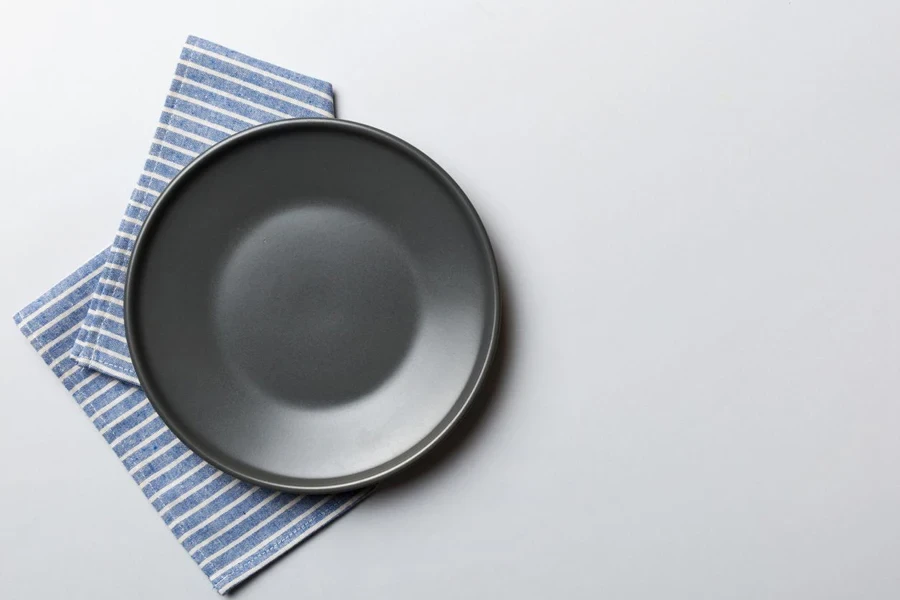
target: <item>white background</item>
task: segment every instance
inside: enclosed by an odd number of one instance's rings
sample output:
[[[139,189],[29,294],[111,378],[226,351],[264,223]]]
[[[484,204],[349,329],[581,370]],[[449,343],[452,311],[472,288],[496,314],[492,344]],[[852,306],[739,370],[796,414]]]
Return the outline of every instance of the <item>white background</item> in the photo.
[[[0,20],[0,185],[0,312],[5,319],[109,243],[141,166],[182,42],[190,33],[335,83],[340,116],[378,126],[407,139],[441,163],[470,195],[494,240],[507,294],[506,346],[496,384],[479,413],[431,464],[393,484],[235,592],[235,598],[392,598],[831,599],[900,597],[900,79],[900,2],[831,0],[504,2],[329,1],[105,2],[50,1],[5,3]],[[71,399],[8,320],[0,329],[0,595],[6,598],[215,598],[215,594]]]

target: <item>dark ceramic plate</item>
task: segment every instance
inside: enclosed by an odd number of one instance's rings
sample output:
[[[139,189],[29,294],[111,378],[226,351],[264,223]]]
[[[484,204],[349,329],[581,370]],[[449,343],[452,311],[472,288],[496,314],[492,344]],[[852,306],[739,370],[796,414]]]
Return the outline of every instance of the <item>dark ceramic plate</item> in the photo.
[[[161,195],[147,219],[133,252],[125,295],[126,325],[131,355],[140,380],[156,410],[175,433],[206,460],[235,476],[269,487],[298,492],[331,492],[374,483],[408,464],[432,447],[457,421],[481,385],[497,344],[500,304],[496,267],[489,241],[478,216],[462,191],[437,164],[402,140],[364,125],[334,120],[292,120],[255,127],[216,145],[181,172]]]

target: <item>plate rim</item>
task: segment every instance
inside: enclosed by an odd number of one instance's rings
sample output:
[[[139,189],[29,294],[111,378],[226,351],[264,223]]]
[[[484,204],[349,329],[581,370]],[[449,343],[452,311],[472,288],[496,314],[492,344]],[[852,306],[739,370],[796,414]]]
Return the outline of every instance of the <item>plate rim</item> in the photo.
[[[375,127],[358,122],[334,118],[300,118],[279,120],[254,126],[234,134],[215,144],[196,157],[169,182],[148,212],[134,245],[127,269],[123,303],[127,346],[141,387],[153,408],[175,436],[205,461],[218,469],[246,482],[276,490],[294,493],[337,493],[373,485],[408,467],[430,451],[458,424],[483,388],[499,344],[502,301],[498,267],[493,248],[482,220],[464,191],[445,170],[426,154],[405,140]],[[398,463],[390,466],[403,452],[361,473],[320,479],[326,481],[343,480],[336,483],[313,484],[316,478],[303,479],[306,483],[293,485],[276,482],[246,472],[209,455],[185,433],[160,402],[154,399],[155,391],[144,382],[150,380],[146,358],[132,341],[136,330],[134,296],[130,291],[141,270],[133,268],[153,234],[154,224],[162,212],[160,208],[176,195],[180,182],[195,170],[203,167],[244,139],[284,128],[294,129],[321,128],[347,132],[371,138],[403,152],[440,180],[450,191],[452,197],[462,209],[477,234],[480,257],[485,260],[490,281],[491,323],[486,352],[470,373],[477,373],[469,394],[461,394],[435,428],[411,447],[422,446]]]

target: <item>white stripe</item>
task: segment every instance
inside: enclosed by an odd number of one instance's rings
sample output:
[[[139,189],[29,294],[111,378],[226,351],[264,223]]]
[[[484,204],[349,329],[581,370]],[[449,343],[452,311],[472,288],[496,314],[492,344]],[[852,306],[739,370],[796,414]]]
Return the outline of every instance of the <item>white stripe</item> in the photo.
[[[89,309],[88,313],[97,316],[119,323],[124,325],[124,319],[115,315],[111,314],[107,312],[93,309]]]
[[[185,491],[180,495],[160,507],[160,516],[164,517],[165,515],[182,501],[193,494],[195,491],[225,474],[221,471],[213,470],[213,472],[206,478]],[[205,466],[208,463],[201,463],[201,466]],[[170,508],[164,508],[168,506]]]
[[[322,115],[332,117],[333,113],[327,111],[286,95],[281,94],[263,86],[259,86],[249,82],[197,64],[187,60],[181,60],[180,63],[191,69],[206,73],[256,91],[268,96],[278,99],[298,107],[304,108]],[[196,85],[197,82],[185,78],[177,77],[176,78]],[[332,100],[326,96],[328,100]],[[290,85],[297,85],[293,83]]]
[[[120,306],[124,306],[123,300],[104,294],[96,294],[96,298],[100,300],[107,301],[113,304],[116,304]]]
[[[36,350],[41,353],[46,353],[50,349],[60,340],[65,338],[80,328],[81,323],[80,322],[75,325],[61,334],[49,341],[44,343]],[[48,348],[48,350],[44,352],[44,348]]]
[[[102,278],[98,281],[102,284],[109,285],[120,288],[124,289],[126,287],[123,283],[109,279]]]
[[[80,365],[76,365],[65,372],[61,375],[59,377],[60,380],[63,381],[72,375],[80,369]],[[98,373],[94,373],[91,377],[98,375]],[[81,382],[78,384],[79,386]]]
[[[123,462],[133,454],[139,451],[147,445],[170,430],[164,427],[134,446],[118,458]]]
[[[127,339],[123,336],[110,332],[104,329],[86,325],[82,325],[82,329],[87,331],[94,332],[109,338],[114,339],[120,342],[127,344]]]
[[[159,123],[159,127],[176,134],[208,145],[214,145],[216,141],[205,137],[195,133],[190,132],[169,124],[163,123]],[[150,175],[162,179],[161,176],[147,173]]]
[[[207,121],[203,119],[175,109],[164,107],[163,111],[180,117],[185,119],[222,132],[229,134],[235,133],[235,130],[233,130],[221,125]]]
[[[68,309],[46,323],[42,326],[31,333],[27,338],[29,342],[32,341],[45,331],[50,328],[76,311],[90,301],[91,297],[89,294],[85,297],[73,305]]]
[[[261,488],[254,486],[253,487],[233,501],[215,513],[209,516],[200,523],[180,536],[176,541],[181,542],[197,530],[200,529],[220,516],[224,514],[242,502],[253,493],[254,493]],[[275,492],[272,496],[277,495],[279,492]],[[174,527],[175,523],[174,523],[169,527]]]
[[[20,329],[24,327],[33,319],[55,304],[68,297],[71,292],[78,288],[83,284],[97,275],[105,268],[101,266],[97,269],[84,277],[62,292],[53,299],[43,305],[34,312],[22,320],[18,325]]]
[[[69,352],[65,352],[48,364],[49,369],[52,370],[60,363],[69,357]]]
[[[126,383],[130,383],[137,387],[141,385],[140,381],[135,377],[123,372],[120,370],[113,369],[106,364],[101,362],[98,362],[92,357],[83,360],[91,369],[96,370],[104,374],[118,379]]]
[[[172,143],[154,137],[152,140],[152,144],[154,144],[169,148],[179,153],[184,154],[191,157],[197,157],[199,153],[182,147]]]
[[[76,344],[108,355],[123,361],[131,363],[131,359],[130,357],[98,345],[97,344],[76,340]]]
[[[192,452],[189,448],[188,451],[183,454],[178,455],[179,460],[173,461],[169,466],[162,470],[155,473],[143,481],[141,483],[140,487],[142,490],[148,486],[151,482],[155,481],[170,471],[174,471],[176,467],[180,465],[190,458],[197,455]],[[200,462],[201,466],[203,465],[202,459]]]
[[[127,411],[114,420],[109,423],[99,430],[102,435],[103,434],[113,427],[119,423],[123,421],[136,412],[144,407],[150,403],[146,398],[144,400],[136,405],[131,409]]]
[[[190,458],[197,455],[185,447],[187,451],[183,454],[177,456],[178,460],[175,460],[166,467],[150,476],[140,483],[139,487],[143,490],[145,488],[153,481],[173,470]]]
[[[83,387],[87,385],[99,376],[100,373],[94,372],[74,386],[69,392],[73,396]],[[72,369],[78,368],[77,366]]]
[[[186,166],[175,162],[164,159],[156,155],[151,154],[148,158],[148,160],[168,166],[174,169],[179,171]]]
[[[152,195],[152,196],[157,197],[159,196],[159,192],[156,191],[142,186],[135,186],[135,190]]]
[[[108,391],[118,383],[118,381],[113,380],[108,383],[104,386],[83,400],[77,402],[82,405],[85,406],[104,394]]]
[[[211,580],[219,576],[247,558],[247,557],[277,538],[287,529],[306,518],[331,499],[329,495],[321,500],[306,511],[294,519],[274,534],[237,558],[209,576]]]
[[[294,118],[294,115],[251,101],[242,97],[205,84],[200,83],[180,76],[175,76],[174,79],[179,80],[195,87],[220,95],[256,109],[285,118]],[[326,112],[313,107],[309,107],[310,110],[326,116],[331,116]]]
[[[244,521],[270,503],[277,497],[283,495],[281,492],[274,492],[269,496],[246,512],[238,519],[229,523],[225,529],[218,531],[215,535],[211,536],[189,551],[191,555],[195,556],[204,548],[208,546],[213,542],[218,539],[224,534],[240,525]],[[292,501],[294,504],[306,496],[299,496]],[[200,564],[201,568],[208,560]]]
[[[201,510],[241,482],[237,479],[233,479],[232,481],[193,508],[187,511],[173,521],[169,526],[170,530],[186,519],[192,516]],[[260,489],[255,486],[237,500],[240,500],[248,494]],[[188,535],[194,530],[192,529],[184,535]],[[176,506],[178,504],[173,504],[172,507]],[[178,541],[182,539],[180,537]]]
[[[138,208],[142,210],[149,211],[151,207],[150,205],[144,204],[133,200],[129,200],[128,202],[130,206],[132,206]]]
[[[137,237],[136,235],[119,231],[116,234],[117,237],[121,237],[132,240],[132,241],[136,241]]]
[[[167,184],[172,181],[171,179],[161,174],[152,172],[151,171],[143,170],[142,175],[159,180]]]
[[[175,437],[171,441],[164,446],[159,448],[141,461],[129,469],[129,474],[133,475],[142,468],[169,450],[180,442],[179,438]]]
[[[96,423],[100,417],[110,411],[114,408],[122,404],[125,400],[136,392],[139,388],[133,387],[132,388],[124,392],[114,399],[107,405],[92,415],[91,418],[92,422]]]
[[[158,415],[155,413],[151,413],[143,420],[124,432],[120,434],[111,440],[110,445],[114,441],[122,439],[120,443],[124,443],[125,439],[138,430],[159,419]],[[115,450],[114,445],[113,448]]]
[[[201,568],[213,561],[217,557],[223,554],[236,546],[282,514],[287,511],[307,496],[298,496],[239,537],[210,555],[197,565]],[[313,510],[323,502],[330,499],[326,497],[316,505],[308,510]]]
[[[173,488],[207,465],[207,463],[201,461],[200,463],[190,470],[177,478],[159,490],[152,496],[148,500],[151,504],[159,498],[160,496]]]
[[[340,506],[317,522],[306,529],[299,538],[295,538],[288,543],[291,545],[309,537],[317,531],[330,523],[335,519],[343,514],[369,492],[364,490],[346,501]],[[280,552],[274,552],[269,554],[262,560],[256,563],[251,567],[235,575],[238,575],[229,581],[217,590],[223,594],[261,569],[280,556]],[[252,558],[248,553],[244,555],[245,559]]]
[[[115,269],[123,272],[127,272],[127,268],[123,266],[119,265],[109,262],[107,262],[105,266],[109,268]]]
[[[194,52],[212,57],[223,62],[238,66],[244,69],[290,85],[321,97],[332,102],[332,97],[326,93],[309,86],[250,65],[210,51],[188,44],[184,46]]]
[[[173,92],[169,92],[169,96],[178,99],[180,99],[195,105],[212,111],[253,125],[260,124],[260,122],[249,117],[229,111],[218,106],[210,104],[187,95]]]
[[[113,246],[112,245],[109,249],[110,251],[127,256],[131,256],[131,251],[126,249],[120,248]]]

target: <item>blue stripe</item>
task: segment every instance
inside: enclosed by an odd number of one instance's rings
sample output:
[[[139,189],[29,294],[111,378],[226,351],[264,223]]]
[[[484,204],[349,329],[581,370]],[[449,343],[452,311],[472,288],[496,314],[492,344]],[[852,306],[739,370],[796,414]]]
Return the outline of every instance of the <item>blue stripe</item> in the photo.
[[[136,411],[120,422],[113,426],[103,434],[108,443],[115,441],[121,436],[132,429],[136,425],[140,424],[155,414],[152,408],[148,406]],[[147,397],[142,393],[136,393],[134,396],[139,402]],[[105,426],[97,423],[95,425],[99,431]]]
[[[173,177],[177,172],[170,167],[152,161],[152,159],[148,159],[145,163],[145,168],[147,171],[154,172],[169,178]],[[132,193],[131,199],[148,207],[149,209],[155,202],[158,196],[139,190],[135,189]],[[162,170],[155,167],[158,166],[169,170],[173,174],[169,175]]]
[[[105,322],[105,330],[111,333],[118,335],[125,336],[126,332],[124,325],[122,324],[110,321]],[[111,344],[114,340],[111,338],[103,338],[104,346],[108,340]]]
[[[226,112],[237,114],[241,119],[245,119],[249,122],[268,122],[286,118],[285,116],[256,107],[244,102],[230,98],[222,94],[210,91],[188,82],[179,82],[179,89],[173,91],[194,100],[215,106]],[[318,114],[308,110],[303,110],[303,116],[313,116]]]
[[[145,495],[149,498],[172,483],[191,470],[201,465],[206,464],[200,457],[192,452],[188,452],[187,456],[180,455],[176,462],[176,466],[166,471],[164,474],[154,478],[151,482],[145,485],[144,490]],[[160,468],[157,472],[163,471]]]
[[[167,506],[185,493],[193,489],[194,487],[219,473],[217,469],[198,458],[198,463],[203,465],[198,471],[159,496],[154,502],[154,507],[159,511]],[[155,494],[165,486],[157,486],[153,493]],[[178,477],[173,477],[166,485],[168,485]],[[192,464],[191,469],[198,465]],[[179,477],[185,473],[179,473]]]
[[[218,142],[227,138],[229,134],[204,124],[191,120],[179,115],[167,112],[163,112],[160,121],[162,124],[167,125],[200,137]]]
[[[60,357],[67,354],[69,349],[74,342],[76,335],[76,331],[45,345],[39,345],[41,338],[34,340],[35,347],[38,348],[47,364],[51,364],[55,360]],[[73,324],[69,323],[70,328]]]
[[[155,174],[159,174],[170,179],[174,178],[180,170],[160,162],[155,161],[153,158],[148,158],[145,164],[145,170]],[[139,190],[135,190],[136,200],[144,204],[151,205],[155,202],[156,198],[151,194],[146,193]]]
[[[117,236],[114,240],[112,247],[120,249],[128,250],[130,251],[132,249],[130,244],[128,238]],[[142,210],[132,207],[137,214],[141,214]],[[105,293],[111,288],[104,287],[102,291]],[[130,216],[130,213],[126,210],[126,214]],[[137,218],[142,218],[138,216]]]
[[[104,289],[104,295],[114,298],[124,302],[124,288],[114,287],[110,286],[110,287]]]
[[[203,106],[190,100],[181,99],[170,96],[166,96],[165,105],[174,108],[187,115],[235,131],[246,129],[255,124],[250,116],[241,118],[228,115],[223,112]],[[199,102],[204,102],[203,98],[195,95],[184,94]],[[173,92],[180,93],[182,86],[179,82],[176,87],[173,83]],[[223,110],[227,108],[223,106],[219,108]],[[243,116],[243,111],[237,113]]]
[[[52,368],[51,372],[58,377],[59,377],[64,373],[68,371],[73,367],[78,365],[74,360],[68,357],[61,361],[55,366]]]
[[[137,393],[133,393],[124,398],[118,397],[126,392],[120,388],[117,392],[108,392],[103,396],[107,396],[106,404],[118,402],[106,412],[96,418],[94,422],[97,428],[101,429],[121,417],[126,413],[145,400],[145,397]],[[97,412],[89,409],[85,409],[86,414],[90,417]],[[135,387],[123,383],[122,385],[131,388]],[[139,409],[137,413],[143,412]]]
[[[88,402],[82,403],[82,408],[88,416],[93,418],[95,414],[108,407],[111,407],[112,403],[118,401],[123,405],[137,394],[132,393],[130,397],[122,399],[124,394],[134,389],[135,387],[120,381]],[[119,405],[115,408],[109,408],[109,410],[103,417],[105,418],[117,412],[124,412]]]
[[[79,369],[70,375],[67,376],[67,382],[66,387],[69,389],[74,389],[74,385],[75,386],[88,379],[88,378],[92,373],[89,371],[83,369]],[[89,381],[85,386],[89,385]]]
[[[125,216],[142,221],[144,221],[149,213],[149,209],[147,207],[143,206],[140,207],[129,204],[125,211]]]
[[[163,514],[164,521],[169,525],[174,522],[212,497],[235,480],[228,475],[222,475],[211,481],[195,492],[190,496],[174,505],[165,507]],[[182,532],[188,529],[181,529]]]
[[[112,368],[119,373],[128,367],[132,367],[130,359],[124,360],[111,354],[111,351],[104,347],[85,348],[91,353],[92,360],[105,367]]]
[[[60,337],[69,329],[74,325],[66,319],[50,326],[38,335],[37,335],[33,341],[37,348],[45,351],[58,345],[66,340]],[[54,353],[54,357],[59,355]],[[65,307],[69,308],[67,304]]]
[[[72,395],[78,403],[81,404],[94,394],[98,392],[110,382],[107,378],[99,377],[85,384]],[[73,387],[78,384],[72,384],[72,389]],[[86,379],[87,377],[82,378]]]
[[[161,128],[157,128],[155,135],[155,139],[168,141],[167,142],[197,153],[202,153],[212,145],[197,140],[176,132]]]
[[[159,418],[151,419],[133,433],[116,442],[114,446],[114,450],[119,457],[136,447],[141,445],[145,440],[151,437],[159,431],[165,428],[163,421]],[[128,463],[125,467],[128,468]]]
[[[134,452],[123,461],[124,465],[129,471],[159,450],[159,448],[164,447],[176,439],[176,436],[167,428],[156,426],[152,423],[150,423],[153,433],[159,432],[161,429],[163,432],[153,439],[153,441],[142,446],[140,443],[154,436],[142,434],[140,442],[132,443],[130,448],[140,447],[140,449]]]
[[[183,443],[178,442],[159,456],[132,474],[133,478],[140,483],[167,467],[178,459],[185,457],[190,451]]]
[[[154,143],[151,146],[151,154],[167,161],[178,163],[183,167],[190,163],[193,159],[193,157],[187,154],[179,152],[171,148]]]
[[[113,352],[120,354],[127,355],[128,347],[126,343],[108,336],[103,335],[101,334],[100,340],[105,348]],[[123,329],[124,331],[124,326],[119,325]]]
[[[109,313],[120,312],[122,307],[117,304],[114,304],[101,298],[96,297],[92,299],[91,305],[97,308],[96,310]],[[103,290],[99,290],[97,291],[107,292],[112,288],[104,286]],[[122,243],[123,244],[127,244],[124,237]]]

